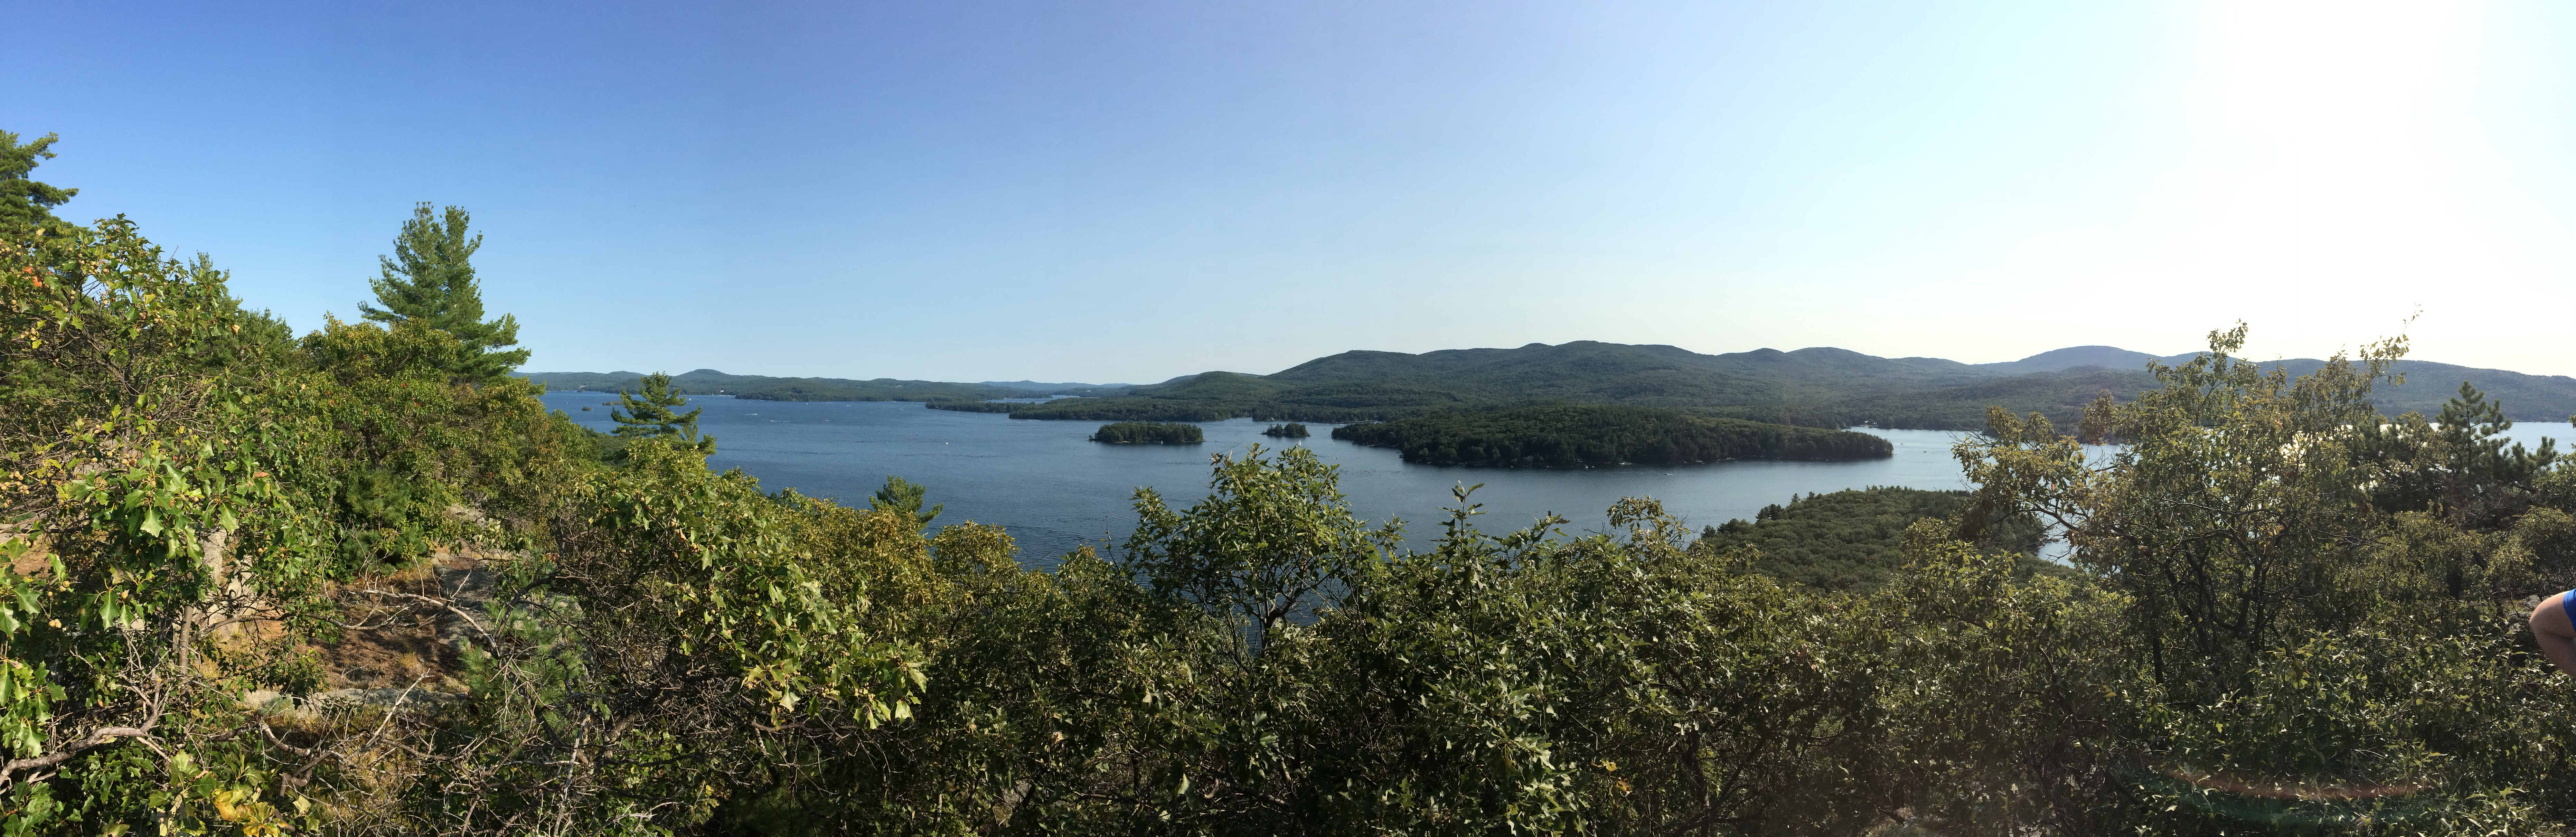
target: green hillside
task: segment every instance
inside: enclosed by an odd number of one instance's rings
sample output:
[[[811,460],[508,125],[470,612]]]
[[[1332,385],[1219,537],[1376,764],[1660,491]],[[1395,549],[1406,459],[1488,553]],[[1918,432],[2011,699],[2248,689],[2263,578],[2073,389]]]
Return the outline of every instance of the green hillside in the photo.
[[[1359,350],[1320,358],[1268,376],[1216,371],[1134,388],[1122,396],[1070,399],[1011,409],[1013,417],[1034,419],[1202,421],[1241,416],[1258,419],[1333,422],[1382,421],[1474,408],[1557,402],[1686,408],[1706,415],[1802,426],[1838,428],[1863,424],[1950,429],[1981,427],[1988,403],[2068,420],[2100,391],[2129,394],[2153,385],[2145,371],[2115,371],[2090,367],[2012,375],[1990,374],[1970,365],[1924,359],[1894,360],[1829,348],[1705,355],[1672,347],[1581,342],[1552,346],[1535,343],[1515,349],[1448,350],[1417,355]]]
[[[2373,401],[2385,415],[2395,416],[2410,412],[2432,415],[2440,411],[2444,402],[2456,394],[2460,383],[2467,382],[2503,406],[2510,418],[2520,421],[2561,423],[2576,413],[2576,380],[2565,376],[2542,376],[2424,361],[2400,360],[2393,363],[2391,370],[2406,377],[2405,383],[2373,389]],[[2313,372],[2324,363],[2313,359],[2294,359],[2268,364],[2281,366],[2293,379]]]

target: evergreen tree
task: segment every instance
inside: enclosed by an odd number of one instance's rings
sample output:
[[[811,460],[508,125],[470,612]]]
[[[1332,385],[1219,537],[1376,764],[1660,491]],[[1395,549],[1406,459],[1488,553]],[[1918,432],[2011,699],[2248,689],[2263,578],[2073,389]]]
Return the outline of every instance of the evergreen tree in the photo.
[[[927,512],[922,511],[926,493],[926,487],[890,474],[884,487],[873,493],[869,500],[870,507],[876,510],[897,512],[914,521],[919,528],[924,528],[942,512],[944,504],[932,505]]]
[[[621,392],[622,410],[612,410],[611,416],[619,425],[614,434],[628,439],[665,438],[676,440],[680,447],[690,447],[700,452],[712,452],[716,438],[711,435],[700,435],[696,422],[704,408],[692,410],[682,415],[673,408],[687,405],[687,399],[672,390],[672,376],[659,372],[643,377],[641,397],[631,392]]]
[[[2473,529],[2495,528],[2523,511],[2535,497],[2532,484],[2559,459],[2552,440],[2544,439],[2536,452],[2501,435],[2514,426],[2501,405],[2465,381],[2432,420],[2413,412],[2379,424],[2360,427],[2358,453],[2378,472],[2369,489],[2374,502],[2389,512],[2432,511]]]
[[[0,130],[0,229],[27,226],[62,227],[70,226],[48,211],[68,201],[79,190],[58,188],[31,179],[31,173],[43,160],[56,157],[48,148],[59,136],[50,133],[31,142],[20,144],[18,134]]]
[[[367,319],[387,323],[416,320],[456,336],[467,347],[460,368],[450,370],[460,377],[481,383],[499,382],[530,356],[527,349],[503,350],[517,344],[515,316],[505,314],[487,322],[470,258],[481,246],[481,235],[468,235],[469,213],[461,207],[448,206],[438,214],[424,201],[403,225],[392,258],[380,257],[382,276],[370,282],[382,309],[360,302],[360,310]]]

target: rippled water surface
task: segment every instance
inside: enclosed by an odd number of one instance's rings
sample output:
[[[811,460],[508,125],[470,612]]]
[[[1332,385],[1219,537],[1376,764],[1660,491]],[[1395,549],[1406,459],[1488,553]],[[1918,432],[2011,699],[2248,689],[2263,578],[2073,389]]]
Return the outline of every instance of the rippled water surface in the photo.
[[[1014,420],[1003,415],[932,410],[902,402],[770,402],[699,396],[702,429],[719,437],[713,467],[744,469],[772,491],[783,487],[860,506],[890,473],[927,485],[931,502],[945,504],[941,524],[968,520],[1006,526],[1021,544],[1024,562],[1043,567],[1080,543],[1122,539],[1133,528],[1132,492],[1152,485],[1177,506],[1205,496],[1209,455],[1282,443],[1259,435],[1268,424],[1243,419],[1202,423],[1208,442],[1187,446],[1109,445],[1084,441],[1099,423]],[[1454,484],[1485,484],[1474,496],[1489,513],[1476,519],[1489,532],[1521,527],[1550,510],[1571,519],[1573,531],[1606,529],[1605,508],[1622,496],[1653,496],[1695,527],[1753,515],[1759,507],[1798,495],[1881,484],[1948,490],[1966,487],[1948,449],[1959,434],[1947,431],[1869,430],[1894,442],[1897,454],[1890,459],[1832,463],[1752,461],[1669,467],[1639,466],[1566,470],[1475,468],[1404,463],[1393,450],[1357,446],[1327,438],[1329,425],[1313,424],[1314,437],[1297,441],[1341,468],[1342,486],[1356,513],[1368,519],[1402,518],[1416,547],[1436,535]],[[558,392],[543,400],[589,426],[610,430],[609,395]],[[2516,426],[2512,436],[2534,442],[2542,435],[2567,436],[2565,424]]]
[[[1099,423],[1014,420],[1003,415],[941,411],[901,402],[771,402],[700,396],[701,428],[719,437],[713,467],[744,469],[773,491],[783,487],[860,506],[890,473],[927,485],[931,502],[945,504],[941,524],[967,520],[1007,526],[1023,548],[1024,561],[1040,567],[1079,544],[1123,539],[1133,526],[1132,493],[1151,485],[1177,506],[1205,496],[1209,455],[1283,443],[1259,434],[1268,424],[1244,420],[1202,423],[1208,442],[1183,446],[1097,444],[1085,440]],[[1605,529],[1605,509],[1621,496],[1652,496],[1695,526],[1750,516],[1762,506],[1801,494],[1880,484],[1945,489],[1965,487],[1947,450],[1956,434],[1936,431],[1873,431],[1894,440],[1897,454],[1890,459],[1840,463],[1751,461],[1668,467],[1639,466],[1566,470],[1476,468],[1406,464],[1392,451],[1328,439],[1329,425],[1313,424],[1314,437],[1296,441],[1341,468],[1342,486],[1357,514],[1372,520],[1400,517],[1417,547],[1436,535],[1454,484],[1485,484],[1474,496],[1487,513],[1477,523],[1488,530],[1517,529],[1550,510],[1569,518],[1572,532]],[[544,399],[588,426],[611,430],[609,395],[558,392]]]

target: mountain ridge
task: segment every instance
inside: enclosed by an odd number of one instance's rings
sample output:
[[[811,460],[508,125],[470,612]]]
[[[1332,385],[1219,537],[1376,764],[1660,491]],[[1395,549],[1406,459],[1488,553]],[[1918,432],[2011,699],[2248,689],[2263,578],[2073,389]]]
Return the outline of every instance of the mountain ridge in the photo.
[[[703,368],[674,377],[684,392],[779,400],[893,400],[1001,412],[995,401],[1044,395],[1077,396],[1039,404],[1006,405],[1017,418],[1192,421],[1244,416],[1261,419],[1339,422],[1395,418],[1461,408],[1547,403],[1590,403],[1687,408],[1715,416],[1811,426],[1874,426],[1964,430],[1982,427],[1986,405],[2068,421],[2102,391],[2124,399],[2157,385],[2146,364],[2186,362],[2196,354],[2161,356],[2101,345],[2065,347],[2006,362],[1974,364],[1929,357],[1888,358],[1832,347],[1703,354],[1667,345],[1573,341],[1410,353],[1357,349],[1315,358],[1266,375],[1216,370],[1144,385],[1044,384],[1032,381],[965,383],[890,379],[784,378],[738,375]],[[2513,419],[2562,421],[2576,411],[2576,379],[2403,359],[2392,365],[2409,382],[2380,392],[2382,411],[2434,413],[2464,380],[2503,403]],[[636,373],[525,373],[555,389],[613,390],[635,385]],[[2324,365],[2323,359],[2261,360],[2296,377]]]

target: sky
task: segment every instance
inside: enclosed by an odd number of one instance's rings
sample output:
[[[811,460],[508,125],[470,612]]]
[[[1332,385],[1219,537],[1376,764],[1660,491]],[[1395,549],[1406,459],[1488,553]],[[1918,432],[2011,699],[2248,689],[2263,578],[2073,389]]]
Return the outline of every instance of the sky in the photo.
[[[82,191],[58,213],[79,220],[124,213],[171,253],[205,252],[231,272],[235,294],[306,329],[353,313],[415,202],[467,207],[486,243],[475,259],[488,310],[516,315],[533,371],[669,370],[869,378],[1145,382],[1212,369],[1267,373],[1342,350],[1423,351],[1583,340],[1668,344],[1708,353],[1814,346],[1993,363],[2075,344],[2180,354],[2241,319],[2253,328],[2250,357],[2315,357],[2404,333],[2417,359],[2576,376],[2567,340],[2576,280],[2576,5],[2562,3],[2158,2],[1091,2],[26,3],[10,12],[0,130],[62,137],[37,179]]]

